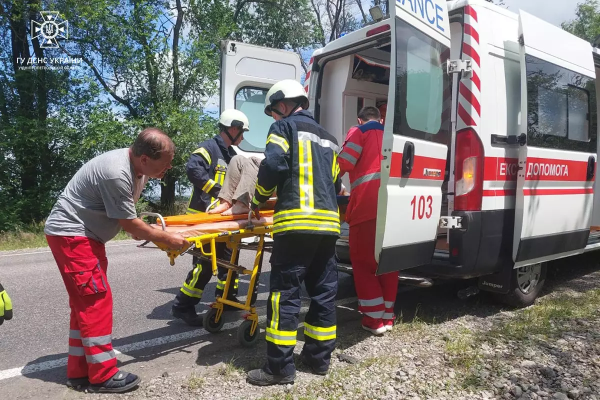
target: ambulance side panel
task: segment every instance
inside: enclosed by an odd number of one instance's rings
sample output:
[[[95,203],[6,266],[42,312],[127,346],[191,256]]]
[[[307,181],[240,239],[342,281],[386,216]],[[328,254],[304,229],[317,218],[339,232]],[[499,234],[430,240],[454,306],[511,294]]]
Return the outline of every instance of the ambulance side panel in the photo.
[[[595,137],[589,133],[594,123],[590,109],[595,91],[595,72],[591,47],[589,43],[527,13],[520,11],[519,24],[521,59],[521,108],[521,131],[528,140],[519,147],[519,172],[517,180],[515,231],[513,250],[513,258],[517,267],[582,253],[589,239],[593,202],[593,188],[595,177],[596,146]]]

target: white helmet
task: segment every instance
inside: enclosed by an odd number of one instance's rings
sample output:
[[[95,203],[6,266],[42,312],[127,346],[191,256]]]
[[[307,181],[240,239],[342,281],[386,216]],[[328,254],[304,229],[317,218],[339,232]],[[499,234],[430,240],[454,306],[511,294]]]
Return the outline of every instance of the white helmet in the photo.
[[[303,86],[298,81],[291,79],[287,79],[278,82],[270,88],[265,98],[265,107],[264,111],[267,116],[272,116],[272,106],[278,102],[285,99],[297,99],[300,106],[304,109],[308,109],[309,105],[309,101]]]
[[[226,109],[220,116],[219,120],[219,124],[228,127],[239,127],[243,129],[243,131],[249,131],[249,121],[246,115],[242,112],[238,110],[234,109]]]

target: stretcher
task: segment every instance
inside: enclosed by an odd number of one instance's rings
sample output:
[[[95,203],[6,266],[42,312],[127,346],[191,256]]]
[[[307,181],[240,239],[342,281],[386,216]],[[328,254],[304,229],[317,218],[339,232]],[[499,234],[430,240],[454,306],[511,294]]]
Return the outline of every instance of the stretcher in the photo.
[[[186,254],[190,254],[211,263],[213,275],[217,275],[217,265],[228,270],[223,296],[218,298],[211,305],[203,320],[203,326],[208,332],[215,333],[219,332],[224,324],[223,313],[225,305],[248,312],[242,316],[244,320],[237,330],[237,338],[240,344],[245,347],[251,347],[256,343],[259,331],[258,326],[258,317],[254,303],[257,292],[257,285],[262,266],[263,253],[266,247],[264,238],[271,235],[273,221],[272,211],[266,210],[261,213],[261,219],[252,218],[252,213],[242,219],[236,217],[205,214],[199,214],[170,217],[164,217],[157,213],[143,212],[140,217],[148,216],[157,218],[156,223],[150,225],[155,228],[178,233],[185,237],[189,245],[179,250],[171,250],[164,243],[153,242],[157,247],[166,252],[172,266],[175,264],[175,259]],[[250,283],[245,302],[237,302],[226,299],[233,281],[233,272],[250,276]],[[253,269],[247,269],[237,264],[240,248],[256,250]],[[216,243],[224,242],[233,251],[229,262],[218,259],[216,255]],[[247,238],[255,239],[248,244]]]
[[[237,309],[247,311],[243,316],[244,320],[237,330],[237,340],[243,347],[252,347],[258,339],[258,317],[254,303],[257,293],[257,283],[261,272],[263,255],[264,251],[267,247],[266,240],[271,234],[273,226],[273,210],[260,210],[260,219],[253,218],[252,211],[245,215],[224,216],[204,213],[164,217],[156,213],[146,212],[140,213],[141,217],[147,216],[156,218],[156,223],[151,225],[155,228],[178,233],[185,237],[189,244],[186,248],[175,250],[170,249],[163,243],[154,243],[157,247],[166,252],[172,266],[175,264],[175,259],[186,254],[190,254],[211,263],[213,275],[217,275],[217,266],[225,267],[228,271],[223,296],[218,298],[211,305],[203,320],[203,326],[208,332],[215,333],[219,332],[224,324],[223,314],[224,306],[230,306]],[[250,275],[250,283],[245,302],[236,302],[227,299],[233,279],[233,271],[241,275]],[[247,269],[237,264],[240,248],[256,250],[253,269]],[[233,251],[229,263],[218,259],[216,255],[216,243],[224,242]],[[346,207],[350,198],[346,196],[338,196],[338,204],[340,208],[340,218],[344,220]],[[254,239],[249,244],[245,239]]]

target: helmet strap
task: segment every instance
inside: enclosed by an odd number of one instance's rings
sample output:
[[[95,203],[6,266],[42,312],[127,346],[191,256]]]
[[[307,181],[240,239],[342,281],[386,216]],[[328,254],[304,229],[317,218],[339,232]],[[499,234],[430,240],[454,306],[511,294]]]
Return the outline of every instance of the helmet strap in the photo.
[[[243,133],[243,128],[242,131],[235,136],[235,138],[231,136],[231,135],[229,132],[229,128],[228,128],[224,130],[226,131],[225,132],[231,142],[232,145],[236,143],[236,142]]]

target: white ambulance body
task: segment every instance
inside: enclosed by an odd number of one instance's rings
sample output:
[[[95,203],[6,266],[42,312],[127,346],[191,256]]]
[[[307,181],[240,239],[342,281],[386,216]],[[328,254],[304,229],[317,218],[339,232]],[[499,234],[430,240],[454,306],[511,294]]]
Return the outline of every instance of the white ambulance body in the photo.
[[[479,278],[479,288],[499,293],[506,302],[516,305],[530,304],[540,292],[544,280],[547,261],[600,248],[600,202],[600,193],[594,194],[597,151],[596,73],[600,71],[600,53],[585,41],[524,12],[516,14],[482,0],[397,0],[388,18],[337,39],[313,54],[305,82],[314,118],[342,143],[349,128],[356,124],[357,113],[363,106],[387,103],[377,223],[376,252],[380,273],[402,270],[422,278]],[[271,119],[262,113],[265,95],[271,85],[283,78],[301,79],[300,57],[291,52],[263,48],[227,41],[223,46],[221,109],[234,107],[248,113],[251,128],[240,148],[244,154],[261,157]],[[349,262],[343,238],[338,245],[342,261]]]

